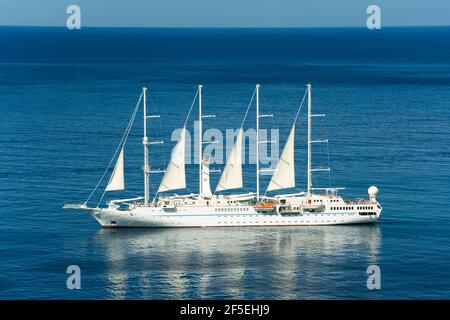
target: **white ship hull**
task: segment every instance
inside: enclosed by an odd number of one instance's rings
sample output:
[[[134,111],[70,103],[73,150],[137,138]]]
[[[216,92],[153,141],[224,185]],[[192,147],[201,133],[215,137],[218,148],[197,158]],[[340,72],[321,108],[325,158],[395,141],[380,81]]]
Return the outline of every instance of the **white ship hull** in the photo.
[[[109,208],[87,209],[95,219],[99,222],[102,227],[144,227],[148,228],[159,227],[240,227],[263,226],[301,226],[334,225],[353,224],[374,223],[380,217],[381,209],[372,215],[362,215],[358,212],[352,212],[330,213],[325,212],[319,213],[301,213],[293,215],[267,214],[255,212],[222,214],[218,214],[209,208],[197,208],[180,213],[166,213],[163,209],[156,207],[143,207],[128,211],[123,211]]]

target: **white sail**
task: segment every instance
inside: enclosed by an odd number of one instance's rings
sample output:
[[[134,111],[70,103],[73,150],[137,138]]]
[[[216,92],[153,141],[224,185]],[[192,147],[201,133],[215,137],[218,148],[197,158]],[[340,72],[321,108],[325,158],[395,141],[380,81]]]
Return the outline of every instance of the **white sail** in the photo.
[[[182,189],[186,188],[185,169],[185,145],[186,127],[184,127],[181,132],[177,143],[175,147],[173,148],[171,158],[160,185],[157,192],[162,192],[171,190]]]
[[[216,188],[216,191],[219,191],[231,189],[241,188],[243,187],[242,168],[242,149],[243,131],[242,126],[238,132],[235,143],[227,161],[226,165]]]
[[[210,186],[210,181],[209,160],[210,160],[209,156],[204,156],[202,162],[202,184],[201,196],[207,198],[211,198],[212,194]]]
[[[295,122],[292,127],[285,145],[270,182],[268,186],[267,191],[282,189],[291,188],[295,187],[295,180],[294,157],[294,151],[295,129]]]
[[[123,148],[122,148],[120,153],[109,181],[105,191],[109,191],[124,190],[125,186],[124,185],[124,152]]]

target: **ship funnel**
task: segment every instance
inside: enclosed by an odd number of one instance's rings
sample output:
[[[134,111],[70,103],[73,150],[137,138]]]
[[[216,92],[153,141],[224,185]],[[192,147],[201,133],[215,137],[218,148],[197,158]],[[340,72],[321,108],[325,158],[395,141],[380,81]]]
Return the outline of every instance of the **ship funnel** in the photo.
[[[379,191],[379,190],[376,186],[373,186],[369,187],[368,191],[369,197],[371,202],[376,202],[376,197]]]

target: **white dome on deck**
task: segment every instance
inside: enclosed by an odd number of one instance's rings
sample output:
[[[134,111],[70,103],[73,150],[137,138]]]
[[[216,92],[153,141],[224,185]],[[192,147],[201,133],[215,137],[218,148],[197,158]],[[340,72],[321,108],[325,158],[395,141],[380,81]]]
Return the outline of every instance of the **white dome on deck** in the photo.
[[[368,192],[369,196],[374,197],[378,194],[379,190],[376,186],[371,186],[370,188],[369,186]]]

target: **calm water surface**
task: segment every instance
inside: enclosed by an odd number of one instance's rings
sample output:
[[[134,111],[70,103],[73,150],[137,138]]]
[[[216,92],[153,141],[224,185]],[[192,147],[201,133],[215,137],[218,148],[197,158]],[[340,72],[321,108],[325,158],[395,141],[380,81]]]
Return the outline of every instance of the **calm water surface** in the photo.
[[[171,299],[181,298],[360,299],[411,299],[450,298],[450,212],[448,203],[450,172],[450,28],[384,29],[378,32],[361,29],[278,29],[244,30],[84,29],[80,31],[46,28],[0,28],[0,299]],[[280,128],[280,141],[284,142],[308,80],[313,83],[315,111],[328,114],[326,118],[315,122],[315,137],[329,139],[332,175],[316,175],[315,185],[345,187],[344,197],[366,197],[368,186],[375,185],[380,189],[379,199],[384,209],[378,224],[364,226],[131,230],[102,230],[88,214],[60,209],[64,203],[83,201],[95,185],[113,153],[143,85],[148,85],[152,111],[161,115],[161,120],[150,127],[151,139],[165,139],[166,145],[151,149],[151,160],[155,167],[164,167],[174,144],[170,138],[172,131],[182,125],[198,83],[204,84],[204,110],[217,116],[204,122],[206,128],[238,128],[256,82],[262,85],[261,111],[274,114],[274,120],[264,120],[263,128]],[[111,195],[127,197],[142,193],[142,147],[140,143],[142,126],[139,120],[131,134],[126,156],[128,192]],[[305,120],[303,112],[298,126],[296,158],[298,190],[303,190],[306,179]],[[74,263],[82,269],[82,290],[67,290],[65,269]],[[381,290],[368,290],[366,268],[374,264],[381,268]],[[196,192],[198,167],[188,166],[188,192]],[[245,189],[254,191],[254,166],[245,165]],[[328,164],[327,152],[318,148],[313,156],[317,165]],[[156,188],[162,176],[154,175],[152,186]],[[220,175],[214,173],[211,178],[214,187]],[[265,175],[262,180],[263,189],[270,180]]]

